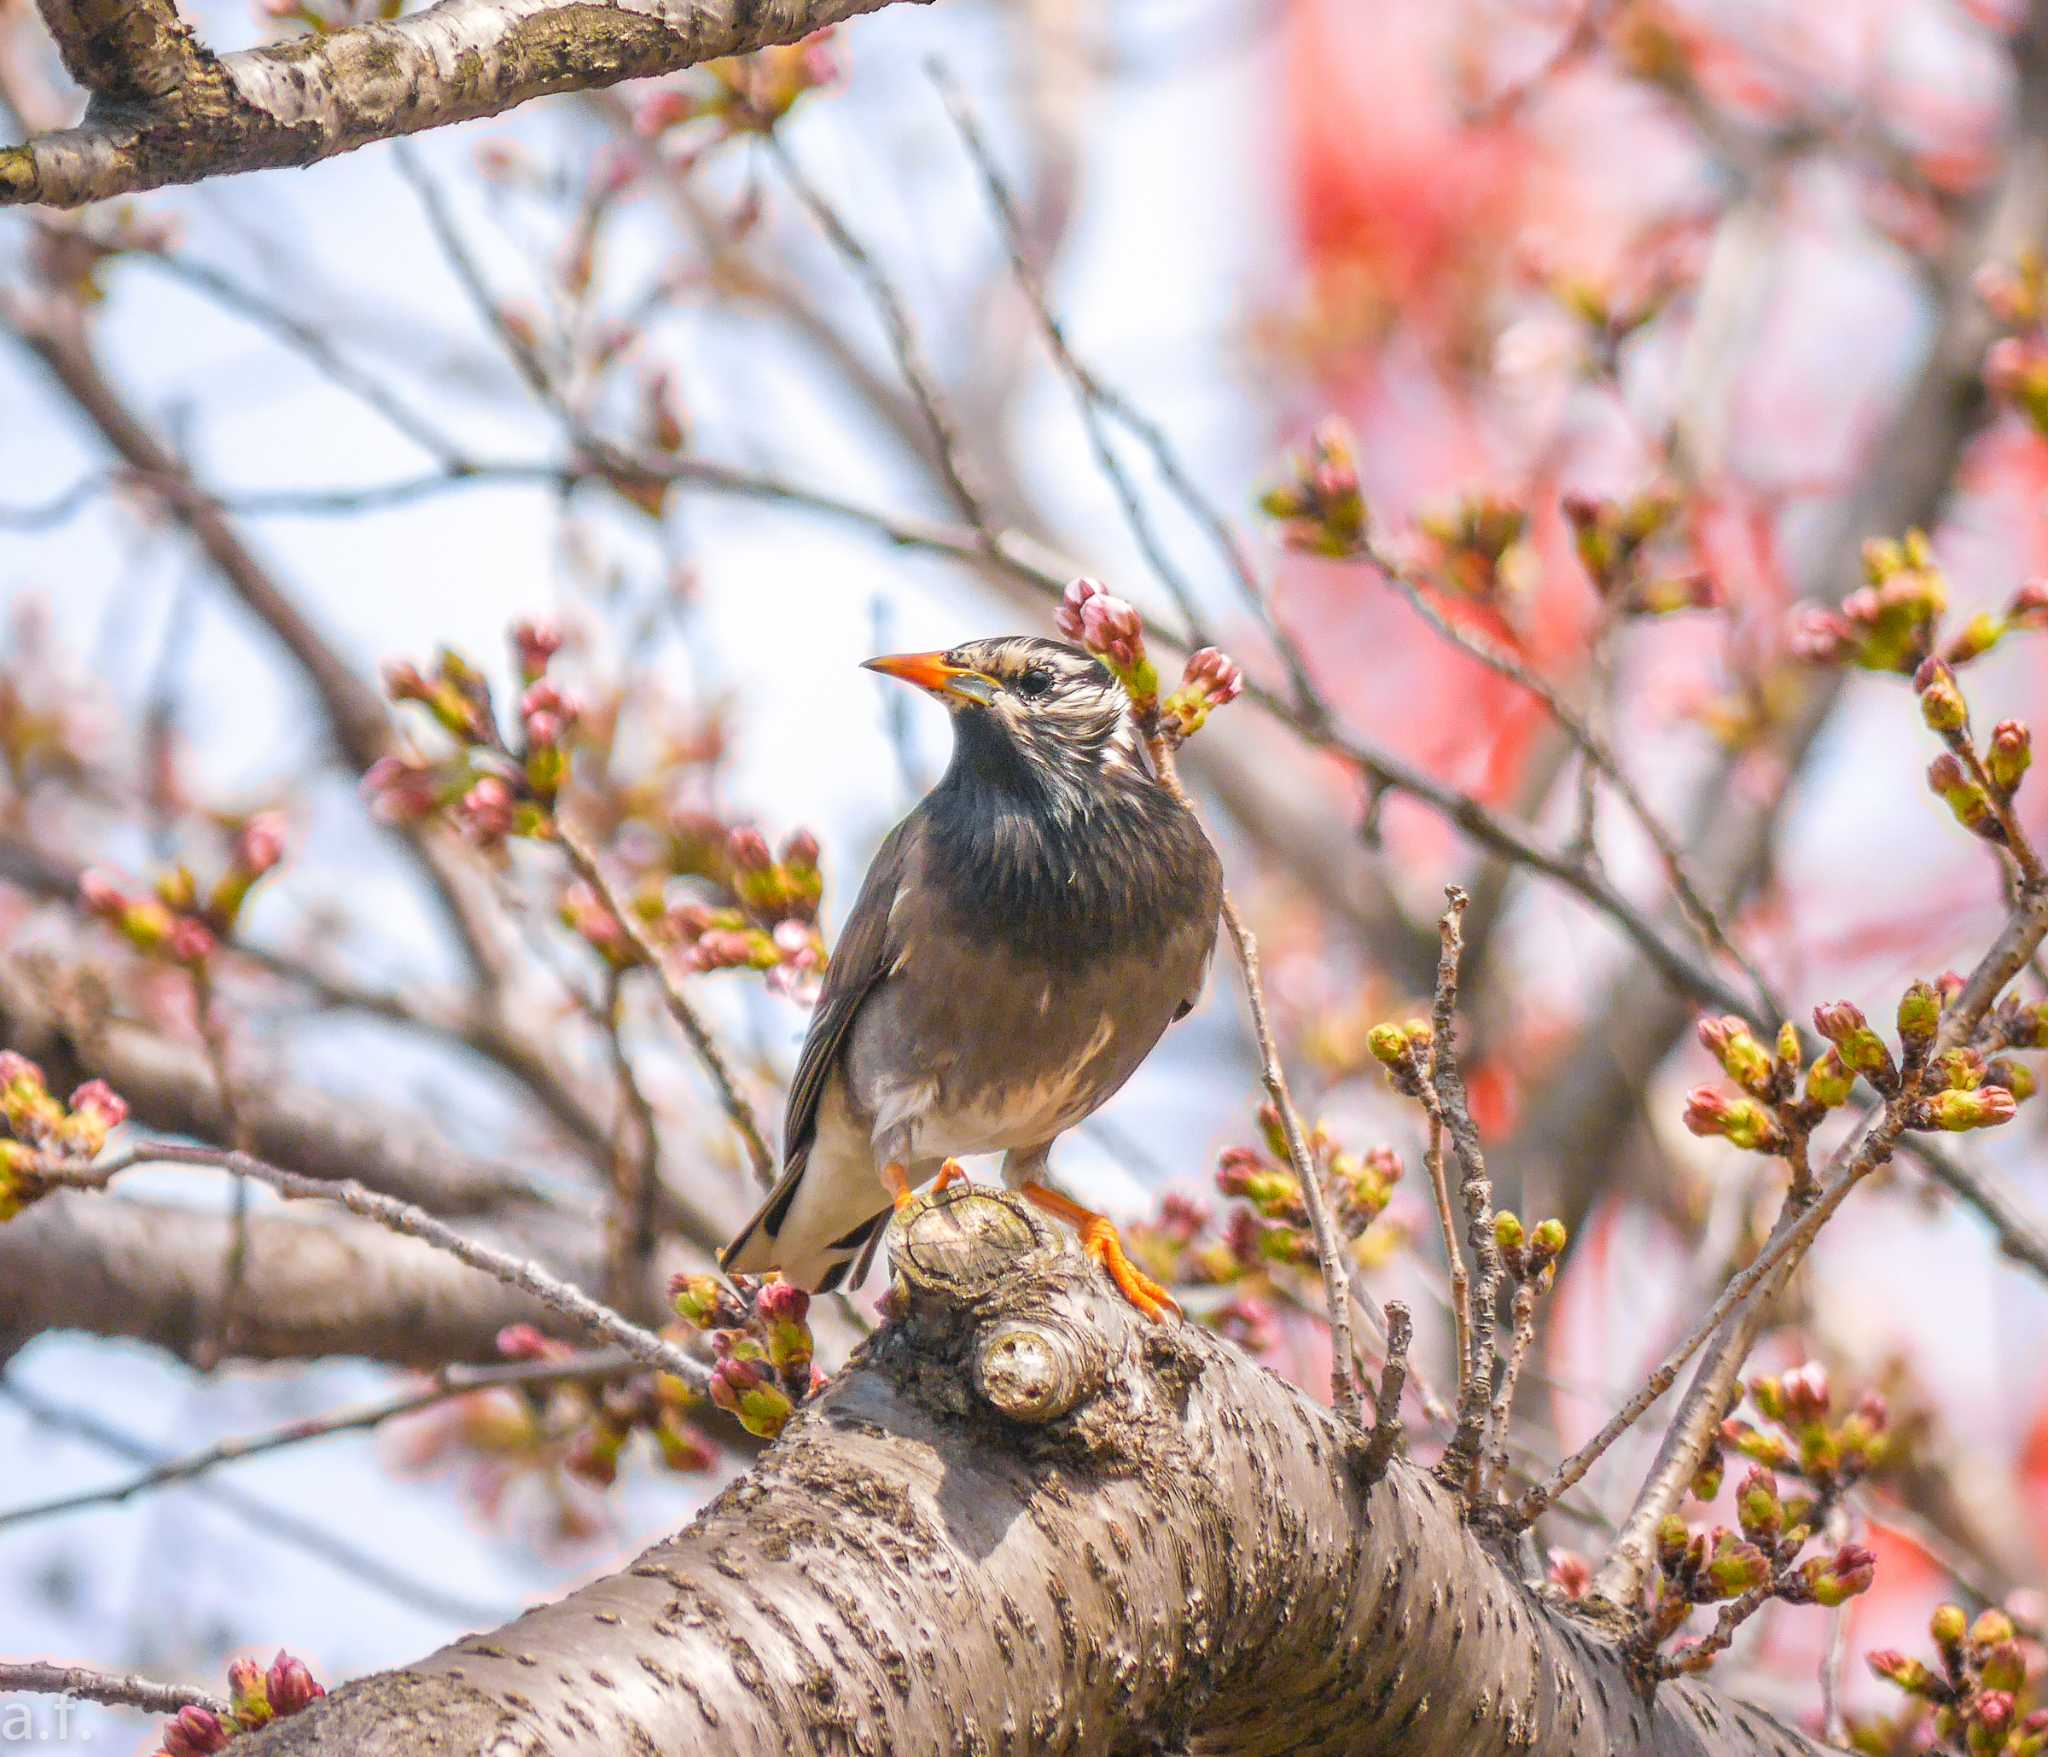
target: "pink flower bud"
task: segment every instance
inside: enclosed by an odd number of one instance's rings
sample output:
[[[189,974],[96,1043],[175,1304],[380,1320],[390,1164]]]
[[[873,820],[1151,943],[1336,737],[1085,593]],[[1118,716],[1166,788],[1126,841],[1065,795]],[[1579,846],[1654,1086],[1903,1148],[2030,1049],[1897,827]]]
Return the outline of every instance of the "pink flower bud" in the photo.
[[[282,814],[274,811],[257,813],[244,824],[236,841],[233,858],[237,866],[253,877],[266,873],[276,866],[283,857],[285,846],[285,821]]]
[[[1092,598],[1106,593],[1107,588],[1091,578],[1076,578],[1068,583],[1053,618],[1056,630],[1065,639],[1076,644],[1084,644],[1083,609]]]
[[[564,645],[564,636],[558,627],[550,622],[539,620],[522,620],[513,625],[510,636],[523,681],[532,682],[544,672],[552,658]]]
[[[1121,669],[1133,669],[1143,652],[1143,633],[1142,622],[1135,608],[1123,599],[1105,593],[1089,598],[1082,608],[1082,644]]]
[[[1810,1421],[1824,1418],[1830,1405],[1830,1387],[1825,1368],[1818,1361],[1808,1361],[1780,1376],[1779,1382],[1787,1416],[1793,1421]]]
[[[1805,662],[1819,664],[1836,663],[1846,657],[1855,644],[1855,633],[1842,616],[1816,607],[1805,607],[1795,614],[1789,634],[1788,645],[1793,656]]]
[[[89,868],[81,873],[78,882],[78,894],[81,906],[90,914],[114,920],[126,909],[128,900],[112,877],[100,869]]]
[[[298,1712],[326,1694],[324,1687],[315,1681],[305,1663],[280,1649],[266,1673],[266,1689],[272,1712],[279,1716],[287,1716]]]
[[[821,852],[818,837],[808,829],[801,827],[791,833],[782,848],[781,859],[785,865],[802,868],[816,868]]]
[[[769,1282],[762,1287],[756,1299],[756,1312],[763,1321],[769,1323],[802,1323],[806,1319],[811,1298],[807,1291],[793,1284],[778,1280]]]
[[[167,1757],[208,1757],[227,1748],[230,1735],[220,1719],[210,1710],[195,1704],[186,1706],[164,1726],[163,1750]]]
[[[401,660],[386,661],[382,669],[382,676],[386,694],[395,702],[426,702],[432,699],[432,687],[426,678],[412,662]]]
[[[180,915],[173,921],[166,942],[166,949],[175,961],[189,965],[204,963],[217,949],[217,938],[205,924],[189,916]]]
[[[0,1092],[19,1086],[34,1094],[39,1094],[46,1090],[45,1076],[38,1065],[16,1051],[0,1051]]]
[[[497,1334],[495,1341],[499,1354],[509,1360],[541,1360],[564,1355],[571,1351],[565,1345],[548,1338],[534,1325],[526,1321],[504,1326]]]
[[[508,784],[497,776],[484,776],[476,781],[460,802],[459,811],[465,828],[476,840],[488,843],[501,839],[512,831],[515,823],[514,796]]]
[[[2007,622],[2014,627],[2032,630],[2048,628],[2048,579],[2034,579],[2025,583],[2014,596],[2005,612]]]
[[[757,872],[770,870],[774,864],[773,857],[766,841],[758,829],[746,825],[732,829],[728,838],[728,855],[734,867],[742,872]]]
[[[1205,647],[1191,655],[1184,670],[1183,685],[1202,688],[1212,706],[1224,706],[1242,694],[1244,683],[1241,667],[1232,659],[1214,647]]]
[[[93,1116],[106,1131],[118,1126],[129,1116],[129,1106],[104,1080],[96,1079],[82,1084],[71,1094],[67,1107],[72,1112]]]
[[[1559,1548],[1549,1551],[1548,1581],[1568,1598],[1576,1600],[1584,1596],[1591,1583],[1591,1569],[1585,1558],[1574,1552]]]

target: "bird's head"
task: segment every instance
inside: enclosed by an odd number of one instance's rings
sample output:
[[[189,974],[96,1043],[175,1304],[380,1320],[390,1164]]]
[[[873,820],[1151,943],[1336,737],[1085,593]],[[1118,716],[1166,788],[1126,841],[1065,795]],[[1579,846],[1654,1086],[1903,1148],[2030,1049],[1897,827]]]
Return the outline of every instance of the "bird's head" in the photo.
[[[1125,689],[1097,659],[1077,646],[1041,637],[1011,636],[972,641],[943,651],[880,657],[866,662],[868,668],[913,684],[941,700],[951,712],[955,733],[955,767],[998,786],[1035,786],[1058,809],[1084,808],[1103,788],[1145,777],[1138,730]]]

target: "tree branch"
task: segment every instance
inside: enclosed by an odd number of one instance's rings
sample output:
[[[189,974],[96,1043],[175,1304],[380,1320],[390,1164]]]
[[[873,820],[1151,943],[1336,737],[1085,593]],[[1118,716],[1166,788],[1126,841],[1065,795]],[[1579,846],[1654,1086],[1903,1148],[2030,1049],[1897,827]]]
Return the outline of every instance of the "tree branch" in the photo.
[[[1816,1757],[1819,1748],[1793,1731],[1688,1679],[1642,1697],[1611,1640],[1513,1577],[1429,1475],[1397,1460],[1369,1487],[1342,1466],[1345,1430],[1336,1418],[1200,1327],[1144,1325],[1085,1261],[1011,1197],[963,1183],[912,1210],[892,1236],[907,1312],[833,1379],[759,1465],[677,1536],[565,1600],[395,1671],[345,1685],[307,1710],[248,1736],[248,1757],[393,1757],[430,1747],[688,1751],[735,1757],[799,1749],[885,1750],[912,1757],[1059,1746],[1077,1757],[1182,1749],[1244,1754],[1311,1749],[1353,1757],[1602,1751],[1620,1757]]]
[[[117,0],[44,0],[74,74],[112,103],[95,101],[81,124],[0,151],[0,205],[38,203],[64,207],[228,173],[309,164],[378,141],[502,112],[537,97],[672,73],[702,62],[788,42],[889,4],[890,0],[448,0],[412,15],[214,58],[165,24],[168,0],[130,8]],[[114,30],[112,21],[129,11],[149,15]]]
[[[0,1696],[11,1692],[55,1694],[156,1713],[173,1714],[186,1705],[197,1704],[225,1717],[231,1710],[227,1700],[192,1686],[160,1683],[137,1674],[119,1674],[86,1667],[31,1661],[27,1662],[0,1662]]]

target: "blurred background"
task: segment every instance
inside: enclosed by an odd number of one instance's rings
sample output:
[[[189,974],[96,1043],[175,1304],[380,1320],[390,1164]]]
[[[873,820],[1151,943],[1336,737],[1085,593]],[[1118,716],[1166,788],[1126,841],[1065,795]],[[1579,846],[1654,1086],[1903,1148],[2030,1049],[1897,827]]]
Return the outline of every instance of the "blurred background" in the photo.
[[[10,1046],[64,1044],[159,1129],[204,1134],[190,984],[80,912],[81,866],[143,882],[179,859],[211,871],[252,812],[282,811],[289,853],[241,912],[217,997],[234,1080],[360,1174],[395,1141],[449,1180],[517,1180],[529,1249],[590,1234],[617,1146],[616,1054],[638,1069],[671,1212],[661,1266],[688,1267],[756,1198],[715,1102],[655,996],[621,988],[546,849],[448,850],[377,822],[347,721],[385,662],[454,649],[511,688],[510,624],[547,618],[598,732],[577,759],[590,820],[640,879],[696,895],[677,845],[738,826],[818,838],[828,944],[875,843],[946,763],[943,717],[856,668],[871,653],[1050,625],[1046,579],[977,554],[972,513],[1029,548],[1039,575],[1093,574],[1145,609],[1163,653],[1199,632],[1297,711],[1233,705],[1190,748],[1189,769],[1256,930],[1296,1085],[1336,1140],[1391,1146],[1408,1173],[1362,1245],[1376,1291],[1417,1303],[1423,1359],[1448,1378],[1441,1271],[1413,1109],[1389,1092],[1364,1035],[1427,997],[1444,884],[1474,892],[1466,993],[1474,1104],[1507,1203],[1573,1230],[1522,1415],[1544,1460],[1586,1438],[1754,1245],[1783,1187],[1775,1168],[1682,1127],[1686,1089],[1717,1076],[1691,1029],[1710,996],[1671,982],[1612,904],[1743,996],[1755,983],[1692,934],[1644,829],[1531,693],[1462,652],[1368,565],[1306,553],[1256,504],[1329,416],[1349,424],[1363,499],[1448,626],[1506,649],[1583,709],[1791,1018],[1843,996],[1884,1017],[1908,980],[1974,963],[2004,918],[1999,866],[1920,782],[1933,748],[1901,679],[1810,664],[1797,618],[1856,589],[1863,541],[1927,528],[1958,628],[2003,609],[2043,564],[2047,470],[2023,251],[2048,217],[2048,117],[2020,12],[1991,0],[1531,0],[950,0],[887,11],[751,67],[569,98],[296,171],[227,179],[80,213],[0,217],[0,1025]],[[636,1442],[608,1488],[475,1403],[277,1453],[113,1505],[10,1522],[9,1513],[211,1443],[385,1394],[417,1359],[338,1338],[218,1359],[188,1286],[180,1320],[36,1305],[26,1253],[120,1263],[84,1220],[38,1211],[0,1237],[0,1649],[211,1680],[232,1652],[289,1646],[331,1684],[558,1593],[674,1528],[743,1459],[718,1446],[677,1473]],[[1811,1722],[1826,1645],[1911,1644],[1941,1594],[2001,1598],[2038,1580],[2048,1466],[2047,1289],[1918,1167],[1904,1161],[1827,1230],[1760,1356],[1887,1392],[1913,1459],[1861,1509],[1880,1575],[1837,1638],[1820,1612],[1761,1618],[1733,1684]],[[1215,1207],[1218,1151],[1257,1138],[1258,1075],[1234,974],[1219,968],[1208,1002],[1060,1158],[1064,1177],[1134,1223],[1175,1191]],[[766,1118],[802,1038],[809,971],[690,977]],[[0,0],[0,99],[13,136],[78,108],[31,5]],[[1015,204],[1013,233],[1075,358],[1142,419],[1093,421],[1046,341],[949,87]],[[1321,1330],[1283,1285],[1226,1319],[1307,1387],[1327,1385]],[[2043,652],[2019,631],[1970,667],[1972,711],[1985,726],[2042,701]],[[2048,1214],[2039,1110],[1956,1147]],[[348,0],[290,13],[188,4],[215,49],[359,21]],[[222,1234],[225,1189],[167,1170],[123,1183],[121,1200],[201,1212],[211,1232],[159,1234],[165,1254]],[[1598,582],[1574,533],[1647,497],[1657,510],[1638,562]],[[1602,1461],[1588,1500],[1620,1514],[1655,1445],[1654,1426]],[[110,1019],[166,1085],[159,1104],[93,1059]],[[1555,856],[1563,881],[1472,835],[1463,800]],[[1343,735],[1300,711],[1291,651]],[[77,1723],[148,1748],[135,1720],[95,1710]],[[946,412],[963,500],[912,374]]]

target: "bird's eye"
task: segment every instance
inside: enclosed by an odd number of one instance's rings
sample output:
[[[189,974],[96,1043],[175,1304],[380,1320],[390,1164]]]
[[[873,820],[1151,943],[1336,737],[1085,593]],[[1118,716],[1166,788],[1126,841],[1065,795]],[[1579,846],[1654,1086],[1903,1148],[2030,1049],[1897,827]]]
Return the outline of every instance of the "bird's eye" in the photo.
[[[1028,699],[1035,699],[1043,696],[1051,689],[1053,680],[1050,671],[1035,666],[1018,677],[1014,686],[1017,693]]]

